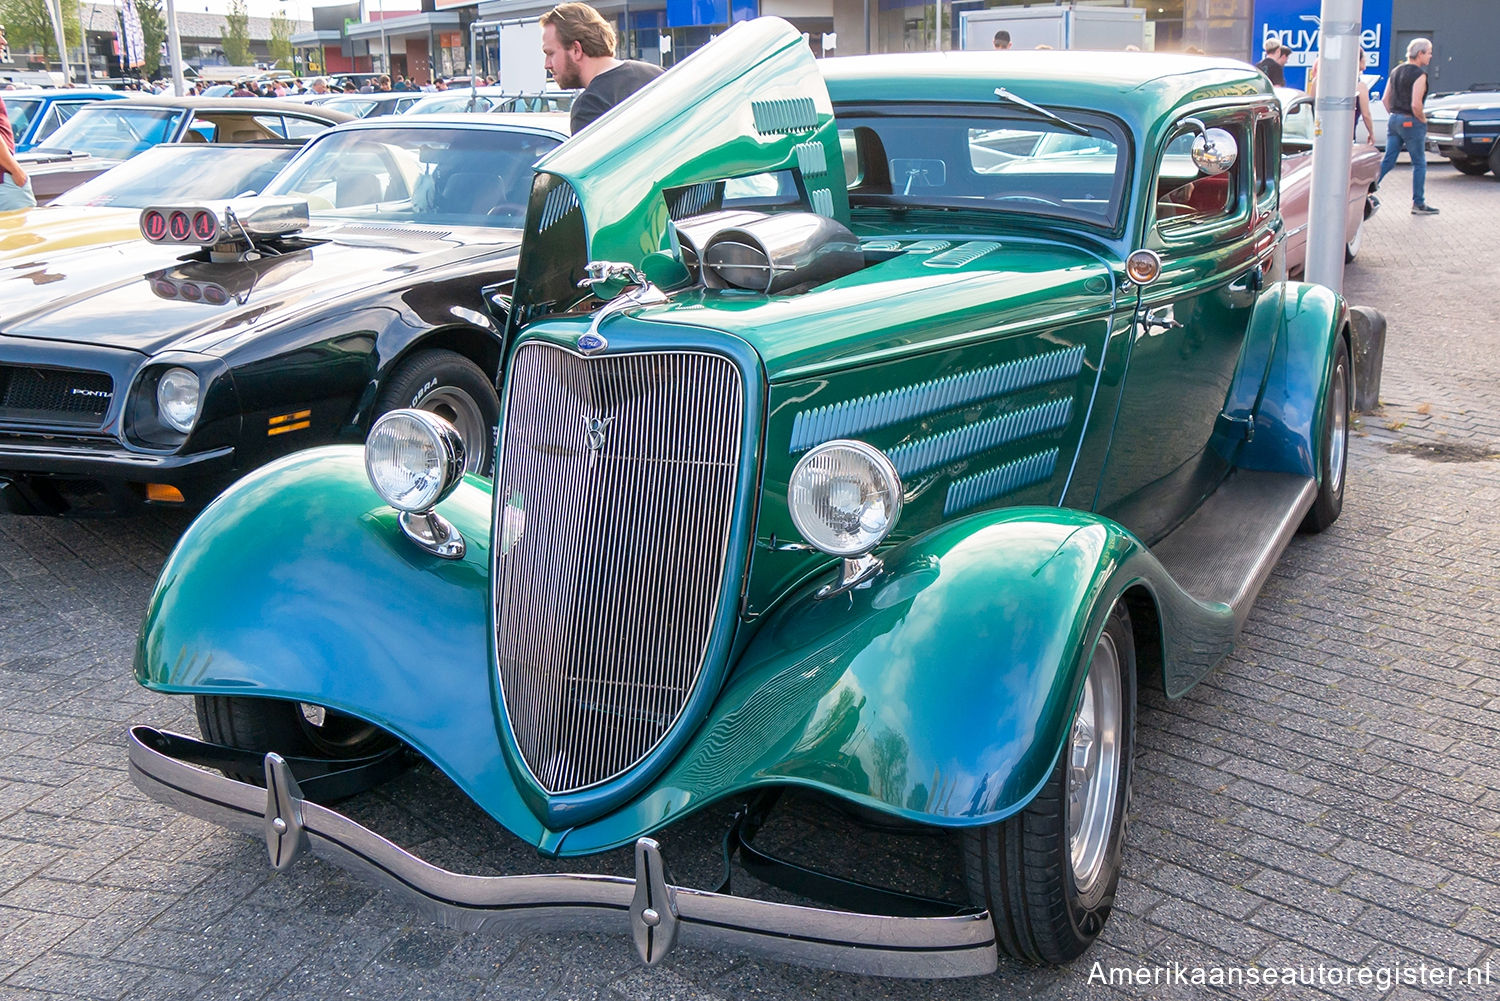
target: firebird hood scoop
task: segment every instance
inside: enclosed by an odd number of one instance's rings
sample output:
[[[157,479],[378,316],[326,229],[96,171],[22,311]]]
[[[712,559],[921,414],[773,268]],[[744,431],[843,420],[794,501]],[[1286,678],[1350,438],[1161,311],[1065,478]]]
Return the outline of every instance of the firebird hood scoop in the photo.
[[[808,209],[848,226],[849,212],[842,153],[828,93],[815,60],[801,33],[779,18],[763,18],[737,24],[539,162],[530,198],[519,269],[513,322],[520,323],[576,304],[582,296],[578,286],[588,261],[615,261],[636,265],[660,285],[685,283],[688,273],[671,232],[671,219],[722,207],[725,179],[786,171],[800,178]]]

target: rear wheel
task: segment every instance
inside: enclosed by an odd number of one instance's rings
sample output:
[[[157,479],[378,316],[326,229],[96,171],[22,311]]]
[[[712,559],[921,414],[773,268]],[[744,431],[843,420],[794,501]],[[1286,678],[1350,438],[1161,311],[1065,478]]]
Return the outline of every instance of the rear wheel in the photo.
[[[396,743],[395,738],[379,728],[360,719],[312,704],[265,698],[229,696],[194,696],[195,708],[201,733],[209,741],[262,754],[273,751],[284,756],[329,758],[338,760],[358,758],[384,751]],[[250,775],[227,767],[223,773],[237,780],[260,784],[265,776],[258,771]]]
[[[1362,214],[1354,233],[1346,243],[1346,263],[1353,262],[1356,258],[1362,246],[1363,230],[1365,216]]]
[[[1349,413],[1349,404],[1352,397],[1352,369],[1347,341],[1339,335],[1328,391],[1324,417],[1320,485],[1313,505],[1306,515],[1300,527],[1301,531],[1309,533],[1321,532],[1334,523],[1341,513],[1346,474]]]
[[[1022,812],[1002,822],[965,832],[965,872],[972,900],[990,911],[1000,947],[1015,958],[1052,964],[1066,963],[1085,952],[1102,930],[1111,910],[1119,879],[1132,769],[1136,691],[1136,658],[1130,619],[1123,602],[1117,602],[1095,647],[1067,743],[1042,790]]]
[[[1492,148],[1488,161],[1489,168],[1497,179],[1500,179],[1500,142],[1496,142]]]

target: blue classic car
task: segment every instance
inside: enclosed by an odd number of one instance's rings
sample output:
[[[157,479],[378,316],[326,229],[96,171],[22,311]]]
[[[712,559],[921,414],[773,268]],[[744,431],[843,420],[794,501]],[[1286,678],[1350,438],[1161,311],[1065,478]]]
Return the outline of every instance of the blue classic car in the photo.
[[[26,152],[40,145],[81,108],[93,102],[125,99],[127,94],[109,90],[74,90],[0,92],[15,135],[17,152]]]
[[[536,164],[515,282],[486,299],[506,330],[494,470],[464,475],[465,455],[487,449],[433,414],[398,408],[376,421],[366,445],[301,451],[246,476],[190,526],[164,568],[139,639],[135,673],[149,689],[193,698],[204,740],[138,725],[131,734],[131,776],[150,796],[263,839],[277,868],[310,851],[371,878],[435,917],[461,927],[600,927],[630,934],[643,962],[657,963],[680,941],[889,976],[966,976],[994,971],[1000,953],[1051,964],[1081,956],[1105,927],[1119,881],[1140,685],[1180,697],[1227,654],[1275,560],[1297,531],[1326,530],[1342,511],[1351,377],[1349,310],[1331,290],[1286,280],[1278,202],[1282,111],[1263,74],[1237,61],[1121,53],[949,53],[817,61],[795,28],[773,17],[737,25]],[[427,863],[327,804],[391,774],[407,755],[421,755],[516,838],[550,858],[632,849],[635,875],[462,875]],[[873,872],[841,877],[770,856],[755,834],[788,789],[835,804],[858,820],[955,842],[951,898],[916,897]],[[821,907],[674,883],[655,834],[714,803],[736,808],[723,833],[727,860]]]
[[[1447,157],[1460,172],[1471,175],[1482,175],[1489,171],[1500,179],[1500,112],[1500,91],[1492,87],[1437,98],[1427,104],[1428,117],[1426,147],[1428,152]]]

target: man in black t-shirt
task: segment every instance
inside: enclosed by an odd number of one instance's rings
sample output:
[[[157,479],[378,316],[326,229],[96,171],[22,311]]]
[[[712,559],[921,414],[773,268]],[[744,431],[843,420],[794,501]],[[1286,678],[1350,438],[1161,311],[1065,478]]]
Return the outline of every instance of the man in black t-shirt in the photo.
[[[1268,77],[1275,86],[1286,86],[1284,68],[1291,54],[1290,50],[1284,46],[1277,35],[1268,35],[1264,42],[1263,59],[1256,64],[1257,68]]]
[[[541,17],[545,63],[559,87],[566,89],[585,88],[572,104],[570,122],[572,134],[576,134],[606,112],[664,72],[661,67],[635,60],[615,59],[615,30],[594,8],[586,4],[569,2],[560,5]]]
[[[1432,42],[1425,38],[1415,38],[1407,46],[1407,61],[1391,72],[1382,101],[1389,112],[1386,150],[1381,166],[1377,186],[1394,166],[1403,148],[1407,150],[1413,167],[1413,214],[1434,215],[1439,212],[1425,201],[1426,156],[1425,145],[1427,119],[1424,107],[1428,81],[1426,68],[1432,57]]]

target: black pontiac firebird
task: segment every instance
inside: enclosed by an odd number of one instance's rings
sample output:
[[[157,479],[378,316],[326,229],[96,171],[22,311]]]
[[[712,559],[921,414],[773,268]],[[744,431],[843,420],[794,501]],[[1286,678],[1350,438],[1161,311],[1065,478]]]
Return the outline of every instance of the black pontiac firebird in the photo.
[[[75,514],[116,511],[144,503],[201,504],[242,473],[285,453],[335,440],[361,440],[375,416],[400,406],[440,412],[472,442],[490,442],[499,407],[494,385],[501,349],[501,325],[489,312],[485,290],[512,279],[534,161],[566,138],[565,115],[460,116],[354,122],[319,136],[253,200],[162,205],[142,211],[143,240],[0,267],[0,508],[22,513]],[[466,459],[474,471],[488,464],[488,448]]]

